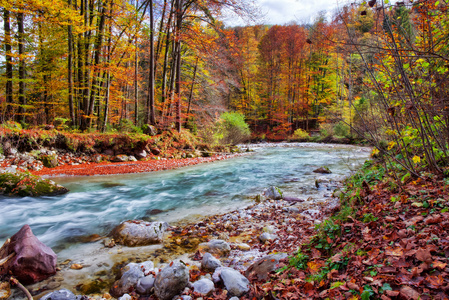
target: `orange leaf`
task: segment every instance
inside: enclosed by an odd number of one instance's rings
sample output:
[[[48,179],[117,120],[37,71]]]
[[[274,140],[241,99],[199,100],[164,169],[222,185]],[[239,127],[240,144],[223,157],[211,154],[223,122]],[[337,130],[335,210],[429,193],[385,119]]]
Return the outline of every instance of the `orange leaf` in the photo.
[[[442,270],[446,267],[447,263],[445,263],[438,261],[434,261],[433,263],[433,267]]]
[[[317,273],[323,265],[323,262],[319,261],[311,261],[307,263],[307,265],[309,269],[312,274]]]
[[[395,256],[403,256],[403,250],[399,247],[395,248],[390,248],[386,250],[386,255]]]

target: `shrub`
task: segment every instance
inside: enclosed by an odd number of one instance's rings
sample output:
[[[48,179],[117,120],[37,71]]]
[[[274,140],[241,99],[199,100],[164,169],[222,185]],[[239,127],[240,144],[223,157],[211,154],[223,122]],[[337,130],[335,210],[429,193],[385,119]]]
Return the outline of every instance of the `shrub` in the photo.
[[[218,129],[216,135],[222,144],[228,144],[234,144],[233,145],[247,141],[249,138],[251,133],[248,125],[245,121],[245,117],[243,114],[236,112],[226,112],[221,115],[217,125]]]
[[[342,121],[340,121],[333,127],[333,131],[335,135],[335,136],[344,137],[349,137],[350,135],[350,129],[349,125],[348,125]]]
[[[299,140],[308,140],[310,137],[309,133],[306,131],[300,128],[296,129],[292,136],[292,139]]]

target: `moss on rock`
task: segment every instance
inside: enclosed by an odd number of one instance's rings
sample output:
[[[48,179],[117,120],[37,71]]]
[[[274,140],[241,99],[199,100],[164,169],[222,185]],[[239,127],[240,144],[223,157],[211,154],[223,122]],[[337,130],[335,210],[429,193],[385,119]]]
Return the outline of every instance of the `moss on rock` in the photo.
[[[0,174],[0,194],[12,196],[38,196],[55,195],[67,193],[68,189],[65,188],[48,179],[44,179],[38,176],[33,175],[29,173],[13,173],[5,172]]]

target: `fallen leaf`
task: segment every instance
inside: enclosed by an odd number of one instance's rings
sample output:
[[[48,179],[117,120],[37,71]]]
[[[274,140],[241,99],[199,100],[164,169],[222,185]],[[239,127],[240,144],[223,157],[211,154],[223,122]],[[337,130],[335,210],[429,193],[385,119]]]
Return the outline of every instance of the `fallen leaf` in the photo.
[[[400,289],[400,293],[405,299],[410,300],[408,299],[418,300],[420,297],[420,293],[419,293],[415,290],[412,288],[408,286],[404,286]]]
[[[419,249],[416,253],[415,255],[417,259],[423,262],[429,263],[432,262],[432,255],[430,254],[430,250],[426,249]]]
[[[353,290],[358,291],[360,290],[360,286],[352,282],[347,282],[346,284],[348,288]]]
[[[385,292],[387,296],[393,297],[397,297],[399,295],[399,291],[387,290]]]
[[[441,287],[441,286],[445,284],[445,282],[442,276],[443,275],[434,276],[430,276],[430,275],[426,277],[426,281],[427,281],[429,287],[433,289],[437,289]]]
[[[320,261],[311,261],[307,263],[307,265],[311,273],[314,274],[318,272],[323,265],[324,264]]]
[[[391,248],[387,249],[386,251],[386,255],[395,256],[403,256],[403,250],[399,247],[393,249]]]
[[[424,220],[424,223],[428,225],[432,224],[436,224],[441,222],[441,217],[438,213],[437,215],[433,215],[428,217]]]
[[[440,261],[435,261],[432,263],[434,268],[439,268],[437,269],[443,270],[447,265],[447,263],[444,263]]]

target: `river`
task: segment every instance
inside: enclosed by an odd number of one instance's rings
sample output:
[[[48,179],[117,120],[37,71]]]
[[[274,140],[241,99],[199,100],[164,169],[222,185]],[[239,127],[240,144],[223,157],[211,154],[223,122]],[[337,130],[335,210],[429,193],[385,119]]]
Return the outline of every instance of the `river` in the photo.
[[[161,220],[171,223],[191,220],[200,216],[227,212],[247,205],[252,202],[255,196],[271,185],[281,188],[286,196],[303,198],[311,201],[333,191],[315,188],[315,179],[324,175],[313,173],[317,167],[326,166],[333,172],[325,177],[336,179],[350,174],[369,157],[370,149],[352,146],[328,145],[307,143],[305,144],[283,144],[259,146],[252,145],[253,153],[232,159],[166,171],[125,175],[53,178],[54,181],[68,188],[70,192],[64,195],[49,197],[36,197],[12,198],[0,196],[0,245],[24,225],[29,224],[34,233],[40,240],[58,251],[80,241],[81,237],[93,234],[104,235],[121,222],[130,219]]]

